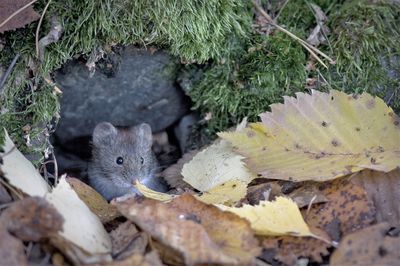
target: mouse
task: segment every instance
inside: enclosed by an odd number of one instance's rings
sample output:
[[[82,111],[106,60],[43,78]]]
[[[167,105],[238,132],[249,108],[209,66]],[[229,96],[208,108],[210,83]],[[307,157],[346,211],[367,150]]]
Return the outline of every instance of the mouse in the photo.
[[[88,165],[88,176],[89,184],[106,199],[109,201],[114,198],[129,194],[141,195],[134,185],[137,179],[141,183],[154,190],[161,192],[165,192],[169,189],[166,183],[161,177],[156,176],[157,170],[159,169],[157,160],[152,149],[152,144],[153,140],[151,127],[146,123],[131,127],[125,128],[116,127],[108,122],[101,122],[94,128],[92,136],[92,157]]]

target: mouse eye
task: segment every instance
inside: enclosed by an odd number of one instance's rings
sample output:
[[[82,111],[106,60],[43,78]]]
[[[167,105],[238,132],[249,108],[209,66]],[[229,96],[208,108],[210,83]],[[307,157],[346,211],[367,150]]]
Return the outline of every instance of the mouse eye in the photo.
[[[144,162],[144,158],[142,157],[140,157],[140,162],[143,166]]]
[[[122,165],[124,160],[123,159],[122,157],[118,157],[116,161],[116,162],[118,165]]]

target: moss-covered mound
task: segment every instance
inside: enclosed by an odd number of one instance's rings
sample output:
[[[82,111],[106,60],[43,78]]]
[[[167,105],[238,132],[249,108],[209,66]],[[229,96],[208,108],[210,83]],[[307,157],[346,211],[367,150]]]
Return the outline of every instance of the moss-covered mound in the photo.
[[[368,91],[383,98],[398,111],[400,107],[399,53],[400,49],[400,6],[388,1],[348,0],[315,0],[315,4],[319,5],[328,17],[327,25],[331,31],[328,37],[328,42],[318,47],[337,61],[327,69],[315,62],[315,68],[306,67],[312,60],[307,51],[297,42],[283,33],[271,28],[269,35],[258,34],[251,26],[255,15],[250,1],[235,0],[185,1],[162,0],[150,1],[101,0],[97,1],[53,0],[46,13],[39,37],[45,36],[50,29],[51,18],[55,16],[64,28],[60,40],[46,48],[43,61],[39,64],[35,54],[35,34],[37,22],[25,28],[0,35],[4,47],[1,52],[0,63],[6,68],[17,53],[22,55],[1,96],[1,123],[27,152],[37,151],[42,152],[47,145],[47,137],[52,130],[51,126],[59,111],[58,95],[51,84],[45,80],[58,67],[67,60],[77,55],[94,58],[103,51],[111,52],[114,44],[134,44],[145,47],[149,45],[168,50],[188,64],[183,70],[190,79],[193,72],[193,82],[186,84],[185,88],[197,108],[204,113],[213,113],[208,125],[209,133],[226,128],[246,116],[254,121],[259,113],[268,109],[268,105],[281,100],[283,95],[291,95],[295,92],[307,90],[307,80],[316,80],[314,87],[321,90],[338,89],[350,92]],[[275,0],[267,10],[273,18],[279,14],[276,22],[305,40],[317,23],[310,1],[290,1],[282,8],[283,1]],[[41,0],[34,7],[41,14],[47,1]]]

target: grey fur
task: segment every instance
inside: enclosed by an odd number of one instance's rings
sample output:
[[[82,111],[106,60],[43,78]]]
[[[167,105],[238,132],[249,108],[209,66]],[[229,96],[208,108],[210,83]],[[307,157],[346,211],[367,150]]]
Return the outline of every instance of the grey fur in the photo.
[[[136,179],[153,189],[160,191],[166,191],[166,186],[159,178],[154,177],[158,166],[157,161],[151,149],[152,143],[152,134],[150,126],[144,123],[128,129],[120,129],[107,122],[102,122],[97,125],[94,130],[92,140],[93,145],[92,152],[92,160],[89,164],[88,169],[88,173],[90,185],[94,188],[108,200],[127,194],[140,194],[133,185]],[[123,162],[121,165],[117,164],[117,157],[123,157]]]

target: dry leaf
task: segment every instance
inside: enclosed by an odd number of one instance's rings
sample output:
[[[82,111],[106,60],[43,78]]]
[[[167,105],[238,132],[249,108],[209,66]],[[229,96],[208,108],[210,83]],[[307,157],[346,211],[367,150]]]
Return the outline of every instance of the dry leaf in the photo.
[[[183,166],[182,173],[184,177],[183,180],[199,191],[207,191],[230,180],[241,180],[248,183],[256,177],[246,169],[242,161],[243,157],[233,152],[232,147],[227,141],[222,140],[197,153],[191,161]]]
[[[210,204],[222,204],[226,205],[231,206],[235,204],[243,198],[246,194],[247,187],[247,183],[239,180],[231,180],[227,182],[213,188],[198,195],[194,194],[193,196],[197,199],[205,203]],[[138,182],[136,184],[137,188],[145,197],[165,202],[169,201],[179,196],[155,191]]]
[[[311,237],[305,237],[282,236],[278,237],[263,237],[262,243],[264,250],[270,253],[270,256],[286,265],[295,265],[299,258],[302,257],[308,258],[312,261],[321,263],[323,260],[322,256],[326,256],[330,253],[328,249],[330,245],[318,239]],[[316,228],[311,228],[311,230],[314,234],[319,236],[324,239],[329,240],[329,236],[323,231]]]
[[[161,245],[165,248],[169,249],[168,254],[175,254],[176,258],[169,258],[169,260],[179,261],[188,265],[203,264],[219,264],[246,265],[250,264],[260,251],[258,244],[248,223],[235,215],[227,212],[223,212],[216,207],[202,203],[189,194],[184,194],[167,203],[159,202],[154,200],[143,198],[129,199],[123,202],[114,202],[121,213],[136,224],[143,230],[147,232]]]
[[[45,199],[49,202],[54,205],[58,212],[65,218],[64,229],[60,234],[62,236],[66,239],[79,246],[90,253],[95,254],[97,253],[102,254],[110,253],[111,249],[111,242],[109,237],[103,226],[97,216],[93,214],[90,210],[79,198],[75,192],[66,181],[65,177],[61,177],[58,185],[53,189],[52,193],[46,194]]]
[[[146,254],[147,255],[136,254],[136,253],[122,260],[116,260],[112,262],[104,264],[101,264],[101,266],[162,266],[164,265],[161,261],[157,253],[158,252],[153,251]],[[95,266],[97,265],[93,265],[91,266]]]
[[[366,93],[359,95],[348,95],[342,92],[331,90],[329,94],[313,91],[312,95],[301,93],[296,94],[297,98],[289,97],[284,97],[284,104],[271,104],[271,112],[261,114],[262,123],[255,123],[241,132],[218,134],[224,139],[228,140],[237,148],[239,153],[246,157],[245,161],[250,170],[265,178],[295,181],[313,180],[324,181],[339,177],[365,169],[373,169],[379,171],[388,172],[400,166],[400,119],[381,99]]]
[[[231,212],[249,221],[252,227],[258,235],[267,235],[271,236],[276,235],[281,235],[310,236],[314,236],[309,229],[302,216],[295,202],[288,198],[282,197],[277,197],[275,201],[271,202],[267,201],[261,201],[257,206],[245,205],[239,208],[233,207],[219,206],[222,210]]]
[[[388,173],[384,173],[370,170],[364,170],[352,176],[351,181],[365,189],[368,197],[374,204],[376,211],[376,216],[377,222],[388,222],[391,226],[396,226],[400,225],[400,167]]]
[[[43,199],[38,197],[30,197],[15,202],[0,215],[0,265],[27,265],[27,258],[25,252],[25,248],[22,241],[36,241],[45,240],[55,236],[58,231],[62,230],[63,219],[53,207]]]
[[[65,179],[77,194],[80,199],[85,203],[94,214],[98,216],[100,220],[103,224],[111,221],[116,218],[120,215],[115,207],[107,202],[100,194],[91,187],[84,183],[78,179],[69,177]]]
[[[63,229],[63,218],[52,205],[42,198],[38,197],[30,197],[15,202],[8,208],[4,211],[0,217],[0,224],[6,225],[6,228],[11,234],[24,241],[39,241],[43,239],[51,238]]]
[[[321,203],[329,201],[328,200],[325,196],[322,191],[321,192],[315,184],[305,183],[300,187],[296,189],[292,192],[287,195],[289,197],[294,201],[295,201],[299,208],[305,207],[311,205],[309,204],[314,204]]]
[[[10,265],[14,265],[23,266],[28,265],[28,261],[25,252],[25,247],[22,241],[13,236],[0,224],[0,256],[1,260],[0,264],[6,266]]]
[[[161,175],[165,180],[170,187],[184,189],[191,188],[191,186],[184,181],[183,182],[183,177],[181,173],[182,171],[183,165],[192,160],[195,155],[200,151],[197,150],[193,150],[186,153],[180,158],[176,164],[170,166],[161,173]]]
[[[34,10],[32,5],[31,5],[20,12],[11,19],[4,25],[0,29],[0,33],[7,31],[12,30],[23,27],[28,24],[40,18],[40,15]],[[30,0],[2,0],[0,3],[0,24],[4,22],[7,19],[15,12],[30,2]]]
[[[333,254],[330,259],[330,265],[335,266],[343,266],[347,265],[351,266],[378,265],[399,265],[400,259],[400,237],[391,237],[386,235],[391,226],[386,223],[381,223],[358,231],[348,235],[341,241],[338,249]]]
[[[64,250],[69,255],[71,260],[80,258],[85,259],[89,254],[92,258],[92,262],[96,262],[96,258],[103,260],[109,258],[108,255],[111,251],[111,241],[101,222],[79,198],[75,192],[66,181],[64,177],[61,177],[58,185],[50,192],[47,184],[34,167],[18,150],[12,142],[6,131],[6,139],[4,149],[6,156],[2,156],[4,162],[2,167],[5,177],[10,183],[13,186],[32,196],[41,196],[51,203],[62,216],[64,220],[63,230],[58,234],[63,238],[52,239],[59,249]],[[83,263],[83,261],[77,261],[77,263]]]
[[[5,178],[8,180],[11,185],[18,188],[28,195],[33,196],[43,196],[51,190],[49,186],[35,168],[24,156],[16,147],[10,138],[7,132],[5,130],[5,142],[3,148],[4,152],[0,154],[3,160],[3,164],[1,168],[4,173]]]
[[[131,256],[135,253],[138,254],[143,255],[148,244],[148,235],[144,232],[139,232],[135,225],[130,221],[126,221],[118,226],[117,228],[110,233],[111,238],[112,242],[112,253],[114,260],[122,260],[127,258]]]
[[[309,226],[316,227],[325,230],[333,240],[338,241],[342,235],[345,235],[368,226],[375,220],[375,209],[373,205],[368,199],[364,189],[352,183],[346,179],[340,179],[335,181],[316,184],[318,188],[325,196],[329,201],[321,204],[313,204],[310,210],[307,214],[306,220]]]

